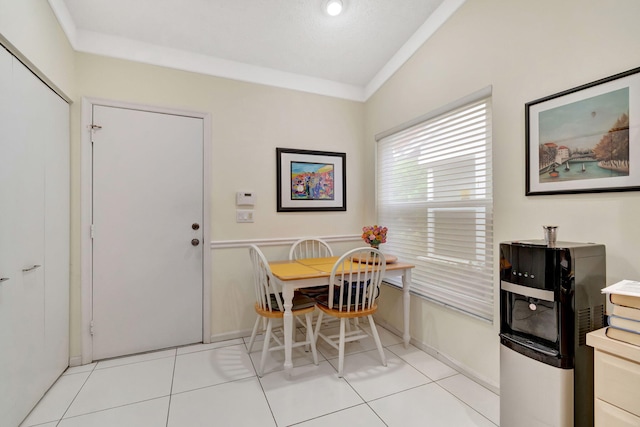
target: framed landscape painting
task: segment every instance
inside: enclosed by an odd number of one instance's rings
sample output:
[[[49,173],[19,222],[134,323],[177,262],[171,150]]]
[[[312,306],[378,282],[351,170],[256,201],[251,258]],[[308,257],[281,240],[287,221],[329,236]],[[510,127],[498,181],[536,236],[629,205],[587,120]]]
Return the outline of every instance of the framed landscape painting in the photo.
[[[526,144],[526,195],[536,195],[616,191],[640,191],[640,135],[639,131],[640,109],[640,68],[628,71],[525,104]]]
[[[277,212],[326,211],[346,211],[346,153],[280,148],[276,148],[277,184]]]

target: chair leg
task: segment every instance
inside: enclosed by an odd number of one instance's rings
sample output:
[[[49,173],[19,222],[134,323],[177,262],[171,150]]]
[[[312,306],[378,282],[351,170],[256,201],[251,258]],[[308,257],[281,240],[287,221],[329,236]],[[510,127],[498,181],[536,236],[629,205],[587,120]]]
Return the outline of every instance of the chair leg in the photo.
[[[339,364],[338,377],[343,377],[344,354],[345,350],[345,330],[346,318],[340,318],[340,325],[339,348]]]
[[[316,326],[314,332],[314,342],[317,343],[318,335],[319,337],[319,332],[322,322],[323,314],[325,314],[321,311],[320,311],[317,318],[316,322]]]
[[[383,366],[387,367],[386,357],[385,357],[381,341],[378,334],[373,318],[371,315],[367,315],[368,318],[372,333],[376,344],[378,349],[381,360]]]
[[[259,369],[258,376],[262,378],[264,371],[264,367],[266,359],[267,354],[269,351],[269,346],[271,338],[272,326],[272,320],[268,318],[263,347]]]
[[[316,309],[313,313],[310,314],[312,322],[311,336],[312,335],[315,339],[315,331],[313,327],[313,316],[316,311],[320,311]],[[308,352],[310,348],[310,344],[306,344],[304,350],[305,348],[305,352]],[[308,331],[308,325],[304,324],[303,325]],[[303,323],[302,321],[301,324]]]
[[[248,349],[248,353],[251,353],[251,350],[254,343],[255,338],[257,334],[258,325],[259,325],[261,318],[261,316],[257,316],[256,321],[254,325],[249,344]]]
[[[305,313],[306,321],[306,326],[307,340],[311,347],[313,358],[314,363],[317,367],[318,363],[318,358],[317,353],[314,333],[312,325],[312,313]]]
[[[306,333],[307,328],[306,319],[304,323],[298,316],[295,317],[294,326],[296,322],[300,323],[300,326],[305,328],[305,335]],[[305,352],[309,352],[310,348],[309,342],[308,338],[306,339],[307,343],[306,345],[305,343],[304,350]],[[293,343],[295,343],[295,336],[299,328],[295,327],[293,329],[293,333],[294,337],[292,340]]]

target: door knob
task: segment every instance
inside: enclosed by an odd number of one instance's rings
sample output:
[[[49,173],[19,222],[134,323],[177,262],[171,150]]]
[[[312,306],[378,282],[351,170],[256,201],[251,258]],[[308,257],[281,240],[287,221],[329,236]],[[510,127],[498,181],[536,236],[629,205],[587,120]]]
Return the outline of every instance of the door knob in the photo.
[[[191,244],[194,246],[198,246],[200,242],[199,239],[192,239]]]

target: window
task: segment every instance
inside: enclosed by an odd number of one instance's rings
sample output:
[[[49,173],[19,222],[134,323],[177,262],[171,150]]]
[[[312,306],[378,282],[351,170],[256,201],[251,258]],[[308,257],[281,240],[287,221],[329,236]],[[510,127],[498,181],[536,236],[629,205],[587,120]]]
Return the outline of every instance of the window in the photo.
[[[377,195],[378,223],[389,227],[386,250],[416,265],[412,278],[411,291],[417,295],[489,321],[493,321],[493,254],[491,136],[490,92],[482,91],[482,96],[474,93],[472,102],[467,99],[378,136],[377,163]]]

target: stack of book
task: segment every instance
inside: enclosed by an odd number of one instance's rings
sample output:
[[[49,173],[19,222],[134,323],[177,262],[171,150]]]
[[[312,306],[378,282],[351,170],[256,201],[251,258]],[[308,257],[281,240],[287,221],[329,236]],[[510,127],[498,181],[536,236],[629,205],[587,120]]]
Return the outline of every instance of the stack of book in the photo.
[[[609,295],[609,299],[612,304],[612,310],[608,320],[609,325],[606,331],[608,337],[635,345],[640,346],[640,282],[627,280],[623,280],[602,290],[602,292]]]

